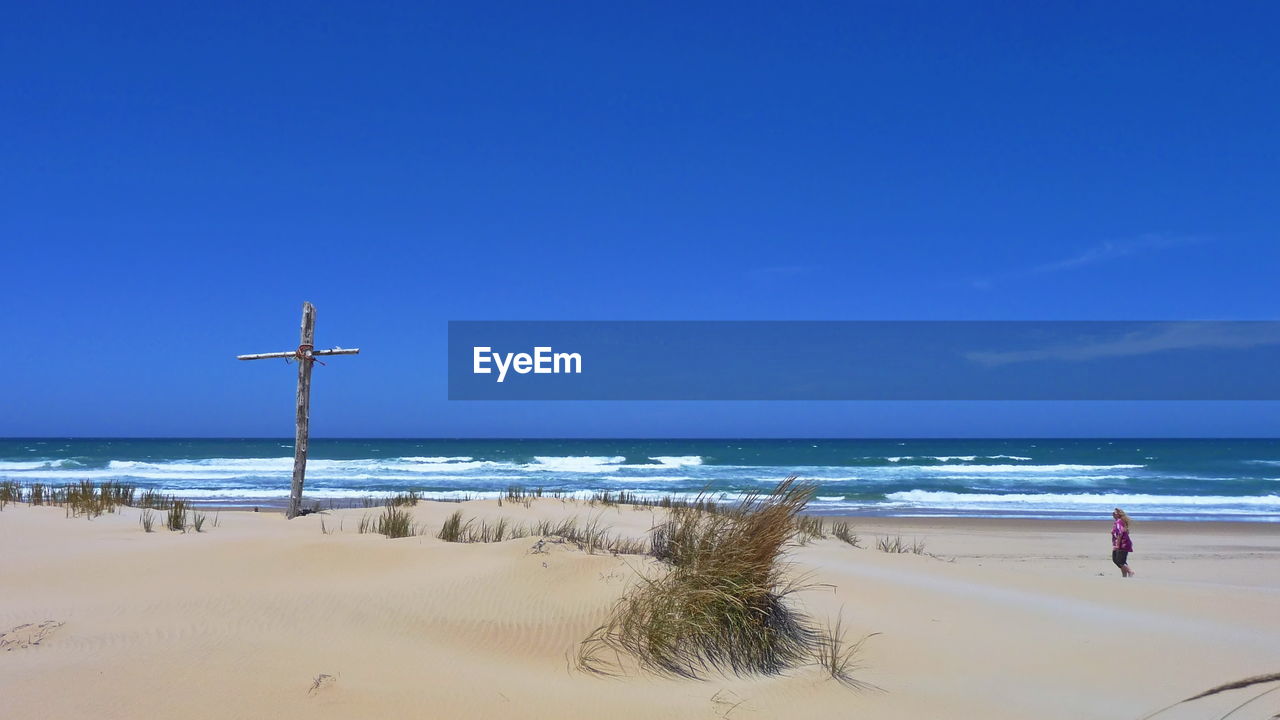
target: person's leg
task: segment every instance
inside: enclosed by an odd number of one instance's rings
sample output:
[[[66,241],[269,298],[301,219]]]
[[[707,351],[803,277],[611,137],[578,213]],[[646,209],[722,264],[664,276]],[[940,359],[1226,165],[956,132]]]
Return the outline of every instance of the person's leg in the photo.
[[[1116,563],[1120,568],[1124,577],[1130,577],[1133,573],[1131,569],[1129,568],[1127,563],[1128,551],[1121,550],[1117,550],[1116,553],[1118,556],[1116,559]]]
[[[1122,571],[1122,576],[1127,577],[1127,573],[1124,568],[1124,562],[1121,558],[1122,551],[1113,548],[1112,559],[1113,563]]]

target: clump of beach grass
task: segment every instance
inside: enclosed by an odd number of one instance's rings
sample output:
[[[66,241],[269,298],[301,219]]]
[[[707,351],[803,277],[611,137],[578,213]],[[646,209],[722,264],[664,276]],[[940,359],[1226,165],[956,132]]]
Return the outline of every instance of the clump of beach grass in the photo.
[[[154,511],[149,508],[146,508],[142,510],[140,517],[140,523],[146,533],[154,532]]]
[[[197,533],[201,533],[207,520],[207,516],[203,513],[192,510],[192,525]]]
[[[137,507],[155,509],[153,510],[168,511],[174,499],[154,490],[148,489],[143,491],[139,497]]]
[[[842,616],[837,618],[835,624],[824,632],[818,647],[818,663],[831,678],[854,689],[869,689],[874,686],[855,679],[854,673],[864,667],[859,659],[864,644],[878,633],[869,634],[852,643],[846,642]]]
[[[416,529],[412,521],[412,515],[400,506],[396,505],[388,505],[377,519],[375,531],[391,539],[409,537],[417,534]]]
[[[186,532],[189,505],[185,500],[172,500],[166,513],[166,527],[172,531],[177,531]]]
[[[832,535],[838,539],[856,548],[860,548],[861,537],[855,532],[851,523],[847,521],[838,521],[832,524]]]
[[[462,542],[463,514],[459,509],[453,513],[447,518],[442,527],[435,537],[447,542]]]
[[[817,516],[809,516],[801,515],[796,518],[796,522],[798,538],[801,545],[807,544],[813,540],[817,540],[826,539],[827,535],[825,519]]]
[[[644,540],[619,536],[599,524],[598,520],[591,520],[584,523],[575,518],[569,518],[559,521],[542,520],[530,525],[512,523],[506,518],[500,518],[492,523],[484,520],[469,519],[465,520],[461,511],[455,511],[446,519],[436,537],[441,540],[454,543],[488,543],[530,537],[553,538],[570,543],[591,554],[602,552],[616,554],[643,554],[649,547]]]
[[[520,486],[514,485],[510,485],[505,494],[505,501],[522,505],[527,509],[531,507],[533,499],[542,497],[542,488],[538,488],[534,491],[530,491]],[[503,505],[504,496],[498,496],[498,503],[499,507]]]
[[[772,674],[819,659],[824,635],[806,618],[789,607],[786,597],[803,588],[803,579],[790,579],[785,555],[799,533],[796,520],[816,489],[790,476],[767,495],[749,494],[734,508],[715,514],[684,507],[673,508],[668,520],[651,531],[651,554],[669,565],[669,572],[656,578],[642,578],[642,583],[619,601],[608,620],[579,644],[578,665],[584,670],[605,674],[617,674],[623,653],[634,658],[644,670],[697,679],[710,669],[737,674]]]
[[[420,535],[419,526],[413,522],[412,514],[399,505],[388,502],[383,508],[383,512],[375,517],[365,515],[361,519],[357,529],[360,534],[374,533],[383,535],[390,539],[395,539]]]
[[[892,537],[886,535],[877,539],[876,544],[876,549],[891,554],[911,554],[922,555],[926,554],[926,545],[924,541],[919,539],[914,539],[910,542],[905,541],[900,535]]]
[[[0,510],[2,510],[6,504],[21,502],[23,497],[21,484],[16,481],[9,480],[0,482]]]
[[[414,489],[409,491],[395,494],[386,500],[385,505],[394,507],[409,506],[416,506],[421,498],[421,494]]]

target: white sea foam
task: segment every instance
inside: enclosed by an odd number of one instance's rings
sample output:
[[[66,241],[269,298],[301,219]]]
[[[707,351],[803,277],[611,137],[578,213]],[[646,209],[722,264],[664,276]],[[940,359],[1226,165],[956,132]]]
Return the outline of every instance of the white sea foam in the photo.
[[[165,494],[180,497],[198,498],[205,501],[225,504],[239,501],[254,500],[283,500],[288,498],[288,490],[255,488],[251,489],[222,488],[218,489],[181,488],[170,490],[166,490]],[[396,495],[397,491],[320,488],[306,491],[305,496],[306,500],[327,499],[339,499],[384,498]],[[451,500],[468,499],[494,499],[505,495],[505,491],[481,491],[452,490],[448,491],[418,491],[418,496],[425,499]]]
[[[1015,474],[1030,473],[1049,473],[1082,472],[1129,469],[1140,469],[1146,466],[1133,464],[1095,465],[1073,464],[1024,465],[998,464],[1000,465],[943,465],[914,467],[910,470],[934,473],[1011,473]]]
[[[1029,461],[1033,458],[1022,456],[999,454],[993,455],[950,455],[930,456],[926,455],[904,456],[893,456],[884,458],[889,462],[898,463],[903,461],[918,460],[933,460],[941,462],[951,462],[955,461],[970,462],[975,462],[978,458],[997,459],[1005,459],[1021,461]]]
[[[623,456],[612,456],[608,457],[600,456],[535,456],[534,463],[524,466],[525,469],[541,471],[574,472],[598,472],[615,468],[627,459]]]
[[[654,461],[665,467],[699,466],[703,464],[703,458],[700,456],[654,456],[649,459]]]
[[[1084,508],[1098,506],[1158,506],[1162,507],[1227,506],[1239,506],[1273,511],[1280,510],[1280,495],[1246,496],[1239,497],[1223,496],[1172,496],[1118,493],[1043,494],[1021,493],[1000,494],[962,493],[942,491],[912,490],[887,494],[887,500],[931,507],[1001,506],[1014,504],[1046,508],[1059,507],[1070,508],[1075,507]]]

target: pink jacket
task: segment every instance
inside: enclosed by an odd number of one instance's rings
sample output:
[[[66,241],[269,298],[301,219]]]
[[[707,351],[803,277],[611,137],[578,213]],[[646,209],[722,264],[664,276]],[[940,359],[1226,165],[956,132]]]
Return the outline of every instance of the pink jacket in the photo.
[[[1112,531],[1113,548],[1118,550],[1127,551],[1133,551],[1133,546],[1128,531],[1121,520],[1117,519],[1114,524]]]

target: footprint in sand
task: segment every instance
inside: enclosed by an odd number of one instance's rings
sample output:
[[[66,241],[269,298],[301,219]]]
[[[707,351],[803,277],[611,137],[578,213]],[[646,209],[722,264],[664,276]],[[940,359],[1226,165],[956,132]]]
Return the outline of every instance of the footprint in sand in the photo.
[[[7,652],[17,649],[22,649],[37,645],[64,624],[61,621],[47,620],[38,624],[31,623],[17,626],[0,635],[0,648]]]

